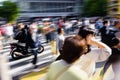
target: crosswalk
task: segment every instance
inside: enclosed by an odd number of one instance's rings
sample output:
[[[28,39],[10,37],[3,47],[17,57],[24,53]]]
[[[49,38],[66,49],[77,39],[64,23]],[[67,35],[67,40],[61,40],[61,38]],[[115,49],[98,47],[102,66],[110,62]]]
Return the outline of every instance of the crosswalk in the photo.
[[[13,77],[15,77],[21,75],[23,73],[28,72],[33,69],[33,66],[31,62],[33,57],[34,56],[31,56],[17,60],[13,60],[10,55],[10,46],[8,45],[9,46],[5,46],[3,50],[0,51],[0,53],[7,56],[8,62],[7,64],[10,68],[9,74]],[[42,36],[41,43],[43,43],[42,45],[44,46],[44,51],[42,53],[38,54],[38,60],[37,65],[40,67],[44,65],[46,63],[52,63],[50,62],[54,61],[55,58],[54,57],[52,54],[51,49],[51,47],[49,43],[44,43],[45,42],[45,38],[43,37]]]
[[[6,46],[5,46],[3,50],[0,51],[0,53],[7,56],[8,61],[7,65],[10,67],[9,74],[13,77],[15,77],[23,74],[26,73],[30,72],[33,68],[33,65],[31,63],[33,56],[31,56],[17,60],[13,60],[10,55],[10,49],[11,51],[10,46],[10,45]],[[44,51],[42,53],[38,54],[38,60],[37,64],[40,68],[46,64],[48,64],[48,65],[55,60],[55,58],[52,54],[51,47],[49,43],[45,43],[45,41],[46,41],[44,37],[41,38],[41,43],[44,43],[42,44],[44,47]],[[99,37],[98,38],[99,40]]]

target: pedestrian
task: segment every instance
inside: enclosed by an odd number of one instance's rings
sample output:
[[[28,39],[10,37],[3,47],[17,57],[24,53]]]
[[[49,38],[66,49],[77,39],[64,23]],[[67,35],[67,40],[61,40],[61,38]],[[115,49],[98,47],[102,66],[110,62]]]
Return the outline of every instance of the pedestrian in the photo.
[[[71,20],[66,20],[64,24],[65,28],[65,33],[68,34],[71,32],[72,24],[70,21]]]
[[[98,18],[98,19],[95,24],[95,26],[97,33],[98,37],[100,35],[99,31],[103,26],[103,19],[102,18]]]
[[[13,40],[13,36],[14,32],[13,31],[13,27],[11,23],[7,23],[5,26],[6,34],[6,40]]]
[[[35,69],[36,68],[39,66],[36,65],[37,61],[37,49],[40,43],[39,39],[40,41],[40,37],[37,33],[37,26],[31,24],[27,33],[26,40],[26,45],[31,48],[32,52],[32,53],[34,57],[32,61],[32,63]]]
[[[79,58],[80,57],[81,57],[85,52],[86,54],[87,48],[85,41],[85,40],[78,36],[69,36],[71,37],[67,37],[65,40],[63,47],[63,53],[61,57],[61,60],[56,61],[51,64],[48,71],[46,76],[44,78],[46,79],[40,79],[43,80],[88,80],[88,77],[86,73],[79,67],[78,67],[75,65],[74,64]]]
[[[110,72],[109,70],[109,73],[113,73],[114,74],[114,77],[112,78],[110,78],[113,80],[119,80],[120,78],[120,48],[119,50],[120,44],[120,40],[117,38],[113,38],[112,41],[112,45],[111,50],[112,48],[112,54],[107,61],[101,73],[102,76],[103,74],[103,79],[107,79],[106,80],[110,79],[109,77],[108,76],[110,75],[106,75],[106,73],[110,66],[112,65],[112,68],[113,72],[112,71]],[[106,77],[104,76],[105,74],[106,76]]]
[[[14,34],[14,39],[18,40],[18,45],[24,46],[22,45],[26,46],[26,41],[28,30],[23,23],[19,23],[17,26],[16,32]]]
[[[56,42],[56,33],[57,29],[55,25],[53,25],[53,22],[50,22],[46,21],[45,20],[43,29],[46,37],[47,43],[49,42],[51,46],[51,50],[54,57],[55,56],[57,55]]]
[[[116,21],[115,20],[114,25],[112,28],[108,28],[106,34],[106,36],[104,38],[105,42],[104,43],[108,45],[109,47],[113,47],[110,45],[112,45],[112,41],[111,43],[112,39],[112,38],[116,37],[120,39],[120,35],[119,37],[120,33],[120,21]]]
[[[107,36],[107,29],[109,28],[108,23],[108,21],[104,21],[103,23],[103,27],[101,28],[100,29],[101,37],[101,41],[106,44],[107,44],[108,39],[106,38]]]
[[[58,28],[57,32],[58,30],[58,37],[57,41],[58,45],[57,43],[58,47],[58,48],[60,55],[62,52],[62,50],[64,42],[65,37],[64,34],[64,29],[62,28]]]
[[[4,49],[3,48],[2,41],[4,37],[2,35],[0,31],[0,50]]]
[[[39,34],[38,36],[37,31],[37,26],[32,24],[29,26],[29,28],[22,23],[19,23],[18,26],[18,30],[16,31],[18,31],[15,36],[14,38],[17,40],[18,40],[18,44],[23,46],[24,45],[26,49],[30,48],[34,56],[33,61],[32,59],[32,63],[34,67],[35,68],[39,66],[36,65],[37,61],[37,49],[40,43],[39,39],[40,40]],[[26,54],[28,53],[23,53]]]
[[[85,39],[88,46],[88,53],[86,55],[82,55],[78,62],[75,64],[79,66],[79,64],[81,68],[87,73],[89,77],[92,76],[95,71],[96,62],[101,62],[107,60],[108,58],[111,54],[111,49],[105,44],[95,39],[94,34],[94,30],[89,28],[82,28],[81,30],[80,28],[78,35],[84,39]],[[91,49],[91,46],[95,46],[98,48],[92,49]]]
[[[120,40],[120,21],[115,21],[114,25],[115,23],[114,30],[116,30],[115,37],[119,38]]]

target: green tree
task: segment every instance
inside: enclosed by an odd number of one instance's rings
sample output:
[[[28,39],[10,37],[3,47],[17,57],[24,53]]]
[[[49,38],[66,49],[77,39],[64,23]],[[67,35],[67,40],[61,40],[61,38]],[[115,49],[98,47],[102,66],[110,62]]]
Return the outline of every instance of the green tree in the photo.
[[[83,8],[83,16],[89,16],[87,17],[92,16],[103,16],[107,15],[107,8],[108,0],[86,0],[85,4]]]
[[[16,3],[8,1],[4,1],[2,5],[1,7],[0,5],[0,17],[4,18],[9,22],[15,21],[18,16],[19,12],[19,9]]]

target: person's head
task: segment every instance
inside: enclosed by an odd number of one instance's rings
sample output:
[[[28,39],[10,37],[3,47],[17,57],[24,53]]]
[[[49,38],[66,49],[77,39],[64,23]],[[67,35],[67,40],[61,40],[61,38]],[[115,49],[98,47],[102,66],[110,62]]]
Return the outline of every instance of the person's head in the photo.
[[[62,28],[58,28],[57,33],[58,31],[59,36],[61,34],[64,34],[64,29]]]
[[[30,27],[29,28],[31,33],[36,33],[38,28],[37,27],[36,25],[30,25]]]
[[[85,27],[87,26],[83,26],[79,29],[78,36],[79,36],[84,39],[85,39],[87,45],[88,51],[85,53],[89,53],[87,52],[91,51],[91,47],[90,49],[91,44],[90,43],[92,38],[94,37],[95,33],[94,31],[96,30],[89,28]]]
[[[103,24],[104,26],[108,26],[108,21],[104,21]]]
[[[120,46],[120,40],[118,38],[114,37],[115,38],[112,38],[111,46],[115,48],[119,48]]]
[[[103,22],[103,18],[98,18],[99,23],[100,22]]]
[[[19,23],[18,26],[19,31],[20,30],[24,28],[26,26],[22,23]]]
[[[120,29],[120,21],[115,21],[114,24],[115,27],[119,29]]]
[[[95,33],[93,29],[89,28],[85,27],[87,26],[82,26],[79,30],[78,35],[81,36],[81,37],[86,39],[88,35],[89,36],[90,35],[94,35]]]
[[[71,36],[66,38],[63,46],[63,50],[61,55],[61,59],[65,60],[67,63],[74,63],[78,58],[79,60],[79,57],[87,52],[87,46],[85,42],[85,40],[78,36]]]

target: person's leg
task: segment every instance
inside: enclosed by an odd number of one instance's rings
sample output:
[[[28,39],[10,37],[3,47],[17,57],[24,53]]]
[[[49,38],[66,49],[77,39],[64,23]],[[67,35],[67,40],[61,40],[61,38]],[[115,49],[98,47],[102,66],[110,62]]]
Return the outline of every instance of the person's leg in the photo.
[[[53,40],[50,42],[51,48],[53,55],[57,55],[56,46],[56,42],[57,41]]]
[[[37,51],[36,50],[32,50],[33,55],[34,57],[32,63],[34,65],[36,65],[37,61]]]

